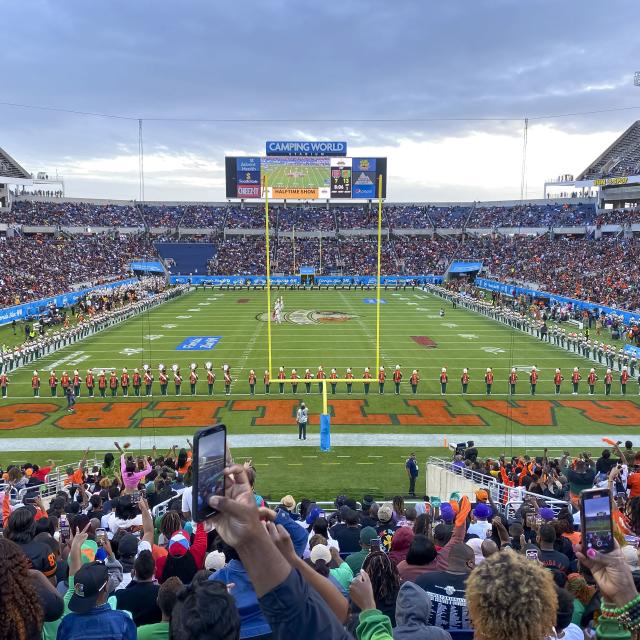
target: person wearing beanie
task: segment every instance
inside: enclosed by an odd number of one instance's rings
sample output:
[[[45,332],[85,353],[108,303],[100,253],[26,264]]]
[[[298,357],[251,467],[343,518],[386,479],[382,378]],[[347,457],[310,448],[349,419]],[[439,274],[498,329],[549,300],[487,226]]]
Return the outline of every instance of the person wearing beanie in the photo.
[[[168,578],[174,575],[181,579],[184,584],[189,584],[194,576],[203,566],[207,545],[207,537],[203,523],[198,523],[192,545],[189,533],[183,530],[178,530],[172,534],[167,547],[168,555],[157,559],[156,564],[156,577],[161,584]]]
[[[470,535],[474,535],[483,540],[487,537],[487,532],[491,530],[492,526],[489,520],[493,512],[489,505],[482,503],[478,503],[473,511],[473,518],[474,522],[469,526],[468,533]]]

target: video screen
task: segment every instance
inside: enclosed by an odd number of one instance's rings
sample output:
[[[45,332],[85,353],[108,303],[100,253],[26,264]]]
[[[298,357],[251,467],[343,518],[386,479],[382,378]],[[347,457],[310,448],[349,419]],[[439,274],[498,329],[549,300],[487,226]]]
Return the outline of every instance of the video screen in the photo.
[[[202,521],[215,512],[209,505],[209,498],[214,495],[223,495],[224,489],[225,448],[225,430],[219,430],[198,439],[197,508],[197,521]]]
[[[585,531],[582,532],[585,539],[585,545],[587,549],[592,548],[597,551],[609,550],[613,548],[613,537],[611,523],[611,509],[609,496],[597,496],[592,498],[583,499],[584,519],[584,525]]]

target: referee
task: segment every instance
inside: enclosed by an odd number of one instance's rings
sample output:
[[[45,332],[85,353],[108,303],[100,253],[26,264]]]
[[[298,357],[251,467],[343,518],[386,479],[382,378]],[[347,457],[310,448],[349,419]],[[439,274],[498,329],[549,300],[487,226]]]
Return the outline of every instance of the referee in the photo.
[[[306,434],[308,418],[308,410],[303,401],[300,406],[297,412],[297,419],[299,435],[299,440],[306,440]]]

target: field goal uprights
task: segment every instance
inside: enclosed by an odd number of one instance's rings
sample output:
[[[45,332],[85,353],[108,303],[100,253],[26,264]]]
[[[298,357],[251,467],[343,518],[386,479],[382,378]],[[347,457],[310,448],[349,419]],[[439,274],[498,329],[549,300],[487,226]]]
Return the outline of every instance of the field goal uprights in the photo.
[[[267,334],[268,370],[270,379],[273,380],[272,359],[272,344],[271,321],[272,312],[271,305],[270,241],[269,226],[269,205],[267,175],[264,174],[262,188],[265,200],[265,226],[266,276]],[[382,174],[378,178],[378,213],[377,236],[377,260],[376,283],[376,333],[375,350],[376,372],[380,370],[380,315],[381,293],[381,268],[382,234],[382,208],[383,204],[382,193]],[[327,385],[329,380],[325,379],[317,382],[322,382],[323,390],[323,414],[328,416]],[[371,380],[359,379],[351,379],[347,382],[372,382]],[[297,382],[291,379],[277,380],[286,383]],[[348,380],[339,378],[330,382],[346,382]]]

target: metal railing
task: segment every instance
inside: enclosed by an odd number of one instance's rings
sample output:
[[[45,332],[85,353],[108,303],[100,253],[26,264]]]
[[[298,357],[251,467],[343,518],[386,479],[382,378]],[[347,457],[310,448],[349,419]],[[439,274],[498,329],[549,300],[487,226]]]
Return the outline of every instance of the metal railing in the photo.
[[[455,465],[450,461],[435,457],[430,457],[427,464],[439,467],[452,474],[465,478],[478,486],[487,490],[496,507],[509,520],[514,519],[518,511],[528,496],[538,500],[543,500],[547,506],[551,508],[556,515],[563,509],[569,508],[569,501],[545,496],[527,491],[522,487],[511,487],[500,482],[492,477],[476,471]],[[447,496],[440,499],[446,500]]]

